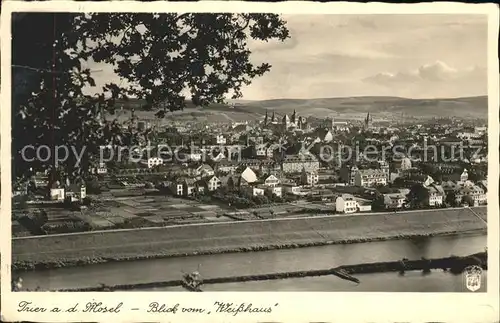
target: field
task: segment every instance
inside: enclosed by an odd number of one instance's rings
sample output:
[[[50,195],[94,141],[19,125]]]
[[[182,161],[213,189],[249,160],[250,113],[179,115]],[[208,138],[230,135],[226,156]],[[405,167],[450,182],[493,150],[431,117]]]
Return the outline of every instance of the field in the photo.
[[[323,212],[327,212],[331,214],[335,213],[335,203],[321,203],[323,204],[315,203],[303,202],[301,203],[286,203],[269,206],[265,206],[229,212],[228,212],[223,215],[236,220],[253,220],[266,219],[281,218],[303,216],[314,216],[314,213],[319,214]],[[312,212],[305,212],[306,209]]]
[[[142,195],[136,196],[123,196],[131,192],[126,190],[116,190],[106,195],[107,199],[87,209],[77,210],[69,210],[60,206],[44,207],[43,210],[47,213],[49,227],[62,226],[71,222],[87,223],[95,230],[99,230],[148,227],[160,227],[174,225],[205,223],[227,221],[255,220],[305,216],[313,216],[314,212],[321,214],[326,212],[334,213],[335,207],[333,203],[312,203],[308,202],[276,204],[241,210],[236,210],[216,204],[206,204],[194,200],[178,198],[169,196],[146,196]],[[12,228],[13,236],[19,237],[32,235],[18,220],[14,220]],[[62,231],[49,231],[49,234],[58,233],[65,233]],[[23,211],[14,211],[20,215]]]
[[[87,262],[101,262],[111,260],[137,259],[154,257],[252,250],[263,250],[267,248],[281,248],[338,243],[354,242],[446,234],[485,230],[485,224],[476,217],[475,213],[486,219],[486,206],[470,210],[465,208],[402,212],[396,213],[375,213],[363,215],[311,217],[265,221],[242,222],[238,221],[212,224],[117,231],[106,231],[77,234],[36,237],[30,238],[14,238],[12,242],[12,255],[15,268],[31,268],[35,263],[50,267],[54,264],[79,264]]]
[[[46,207],[42,209],[48,214],[48,225],[55,226],[70,222],[84,222],[89,224],[96,230],[114,228],[118,228],[126,222],[132,222],[138,227],[150,227],[185,224],[192,223],[201,223],[227,221],[232,219],[224,216],[224,214],[229,211],[218,206],[200,203],[195,201],[171,197],[161,196],[130,196],[128,197],[115,197],[109,201],[101,202],[96,205],[80,211],[73,211],[60,207]],[[31,234],[17,221],[13,221],[13,236],[26,236]]]
[[[165,118],[159,121],[162,126],[173,120],[185,120],[209,122],[226,122],[230,121],[239,122],[250,120],[262,120],[267,110],[275,112],[278,117],[292,113],[295,109],[299,115],[323,118],[333,116],[338,119],[358,120],[365,117],[367,112],[371,113],[376,121],[399,119],[403,115],[419,118],[446,117],[453,116],[465,118],[478,118],[487,119],[488,105],[486,96],[476,97],[453,98],[447,99],[411,99],[395,97],[357,97],[335,98],[299,99],[282,99],[258,101],[244,101],[236,103],[233,107],[217,104],[202,108],[195,107],[190,103],[185,110],[172,112]],[[154,112],[140,111],[140,104],[136,104],[135,114],[140,118],[154,118]],[[118,117],[121,121],[130,118],[130,111],[124,109],[109,118]]]

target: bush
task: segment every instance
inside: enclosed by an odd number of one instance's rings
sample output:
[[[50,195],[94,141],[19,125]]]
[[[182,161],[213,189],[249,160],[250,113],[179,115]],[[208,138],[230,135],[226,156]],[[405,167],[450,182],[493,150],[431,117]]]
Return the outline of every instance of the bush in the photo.
[[[49,234],[62,233],[72,233],[90,231],[93,229],[89,223],[82,221],[65,221],[65,222],[53,224],[46,224],[41,228]]]
[[[265,196],[263,195],[259,195],[252,198],[252,200],[256,203],[254,204],[260,205],[264,205],[269,203],[269,199]]]
[[[91,198],[87,196],[88,197],[86,197],[82,200],[82,204],[86,206],[88,206],[92,205],[92,201],[93,202]]]
[[[89,182],[88,182],[86,186],[87,193],[92,194],[101,194],[101,188],[99,182],[98,182],[94,180]]]

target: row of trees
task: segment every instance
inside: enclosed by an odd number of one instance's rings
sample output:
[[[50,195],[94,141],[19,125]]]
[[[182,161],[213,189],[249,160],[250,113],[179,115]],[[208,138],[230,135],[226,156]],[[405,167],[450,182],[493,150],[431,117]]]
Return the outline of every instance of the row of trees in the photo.
[[[416,209],[428,207],[429,195],[429,191],[421,185],[414,185],[410,190],[409,194],[405,196],[404,208],[414,208]],[[474,206],[474,200],[472,196],[466,195],[460,198],[458,198],[455,192],[451,191],[445,194],[443,202],[445,202],[440,206],[457,207],[466,204],[470,206]],[[383,193],[379,192],[375,199],[373,200],[372,205],[372,209],[377,211],[386,210]]]

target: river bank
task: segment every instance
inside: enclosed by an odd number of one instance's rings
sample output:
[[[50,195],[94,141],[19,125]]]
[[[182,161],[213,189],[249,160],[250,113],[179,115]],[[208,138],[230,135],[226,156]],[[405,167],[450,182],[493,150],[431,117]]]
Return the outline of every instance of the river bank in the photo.
[[[225,223],[209,225],[193,225],[148,229],[95,232],[84,234],[74,234],[13,239],[13,261],[12,270],[16,272],[56,268],[121,261],[199,255],[284,249],[403,239],[416,239],[436,236],[486,232],[485,225],[468,209],[444,209],[393,214],[387,213],[364,215],[320,217],[278,220]],[[474,208],[474,212],[486,217],[486,208]]]
[[[180,280],[183,274],[198,270],[203,280],[223,277],[242,276],[302,271],[312,271],[343,266],[384,262],[397,262],[405,258],[412,260],[443,258],[457,256],[463,257],[484,251],[488,237],[484,234],[464,234],[415,239],[379,241],[367,243],[341,244],[303,248],[283,249],[255,252],[225,253],[184,257],[170,257],[136,261],[110,262],[86,266],[67,267],[47,270],[24,271],[13,275],[23,278],[23,287],[29,290],[59,290],[72,289],[129,284],[143,284],[147,283]],[[331,275],[274,280],[241,282],[205,285],[204,290],[209,291],[330,291],[334,290],[349,291],[429,291],[452,291],[460,289],[464,277],[437,269],[426,275],[421,271],[408,271],[402,276],[398,271],[378,273],[355,274],[363,283],[358,285]],[[184,291],[182,286],[143,288],[137,290],[146,291]],[[394,279],[398,281],[398,286],[392,286]]]
[[[351,275],[358,274],[369,274],[399,271],[401,275],[408,271],[417,271],[430,272],[431,269],[440,269],[444,271],[448,270],[455,274],[460,274],[466,266],[475,265],[482,267],[482,269],[487,270],[487,252],[482,252],[463,257],[449,257],[434,259],[425,259],[409,261],[398,261],[371,263],[342,266],[328,269],[297,271],[293,271],[274,273],[210,278],[201,280],[202,285],[258,281],[313,277],[334,275],[340,278],[359,283],[360,281]],[[62,289],[58,291],[77,291],[81,292],[98,291],[120,291],[168,287],[183,286],[184,282],[180,280],[159,281],[146,283],[130,284],[126,284],[111,286],[102,285],[98,287],[92,287],[72,289]]]

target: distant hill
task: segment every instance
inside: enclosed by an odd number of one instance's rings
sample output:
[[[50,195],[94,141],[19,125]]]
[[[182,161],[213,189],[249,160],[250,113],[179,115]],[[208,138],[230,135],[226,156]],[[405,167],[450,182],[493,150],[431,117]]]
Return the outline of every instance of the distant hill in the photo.
[[[295,110],[302,115],[320,116],[325,117],[329,115],[337,116],[348,115],[365,115],[369,112],[375,117],[390,116],[394,116],[403,114],[419,118],[424,117],[445,117],[450,116],[480,118],[487,118],[488,114],[488,104],[487,96],[482,96],[478,97],[473,97],[442,99],[411,99],[395,97],[358,97],[342,98],[298,99],[283,99],[248,102],[242,105],[250,109],[263,109],[267,108],[280,113],[290,113]]]
[[[295,109],[299,115],[323,118],[329,116],[346,119],[361,119],[369,112],[375,120],[390,119],[397,119],[404,116],[409,117],[422,118],[445,117],[480,118],[487,119],[488,113],[488,104],[487,96],[456,98],[444,99],[411,99],[396,97],[358,97],[336,98],[298,99],[282,99],[255,101],[233,101],[232,105],[214,104],[204,108],[195,107],[191,102],[187,102],[187,108],[182,111],[177,111],[168,114],[168,119],[198,119],[210,122],[225,121],[240,121],[262,119],[267,110],[270,114],[274,111],[277,116],[292,113]],[[129,114],[126,110],[134,107],[138,116],[153,117],[154,112],[146,111],[141,111],[142,101],[135,99],[131,99],[127,102],[118,102],[117,106],[123,106],[124,110],[120,114]]]

